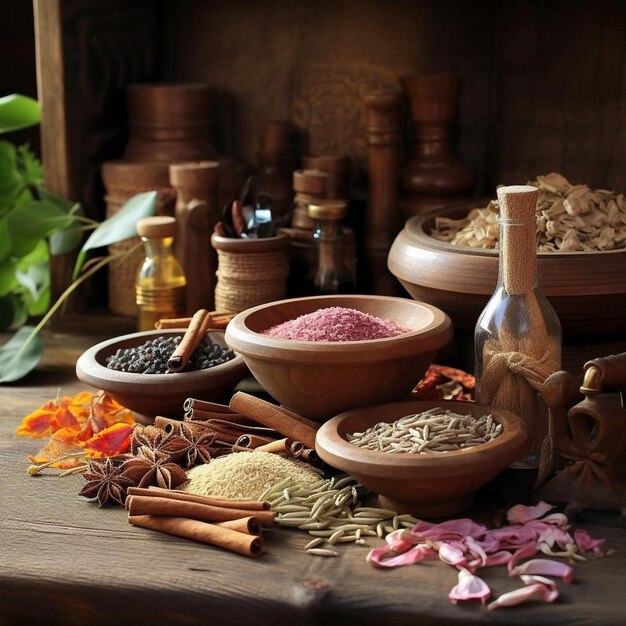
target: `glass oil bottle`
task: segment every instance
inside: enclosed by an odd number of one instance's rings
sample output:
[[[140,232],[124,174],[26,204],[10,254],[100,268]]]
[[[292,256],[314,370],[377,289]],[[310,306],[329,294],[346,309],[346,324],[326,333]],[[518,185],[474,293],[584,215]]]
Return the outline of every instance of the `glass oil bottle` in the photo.
[[[173,217],[156,216],[141,219],[137,223],[137,232],[144,244],[145,252],[145,259],[138,272],[135,283],[136,300],[139,310],[138,329],[142,331],[153,330],[158,319],[183,317],[185,311],[186,281],[184,273],[173,252],[174,237],[176,230],[176,222]]]

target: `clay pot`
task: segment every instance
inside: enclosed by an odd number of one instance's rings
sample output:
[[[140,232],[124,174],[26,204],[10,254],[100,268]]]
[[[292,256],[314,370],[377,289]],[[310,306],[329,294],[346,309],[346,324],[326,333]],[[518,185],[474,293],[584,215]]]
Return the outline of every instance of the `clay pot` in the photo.
[[[213,100],[212,90],[207,84],[194,83],[180,84],[132,84],[127,87],[130,138],[124,154],[125,160],[140,161],[154,161],[167,163],[208,159],[213,158],[216,153],[214,141]]]

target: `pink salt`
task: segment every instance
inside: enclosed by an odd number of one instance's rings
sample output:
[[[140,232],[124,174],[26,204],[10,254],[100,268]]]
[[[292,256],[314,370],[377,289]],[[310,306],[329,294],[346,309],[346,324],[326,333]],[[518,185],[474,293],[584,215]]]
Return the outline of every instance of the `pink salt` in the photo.
[[[379,318],[355,309],[340,307],[329,307],[312,312],[267,329],[262,334],[282,339],[302,341],[334,342],[343,341],[360,341],[393,337],[410,331],[397,325],[394,321]]]

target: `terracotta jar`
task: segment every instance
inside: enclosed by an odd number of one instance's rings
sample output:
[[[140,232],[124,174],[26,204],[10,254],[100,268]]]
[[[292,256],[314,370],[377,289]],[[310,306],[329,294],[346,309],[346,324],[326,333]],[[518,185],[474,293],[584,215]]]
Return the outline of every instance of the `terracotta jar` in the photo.
[[[169,184],[168,165],[160,163],[133,163],[122,161],[108,161],[102,165],[102,177],[106,192],[106,218],[110,218],[117,213],[126,201],[138,193],[155,190],[158,192],[157,215],[174,215],[175,195]],[[108,267],[108,306],[112,312],[125,316],[137,316],[138,310],[135,301],[135,275],[144,257],[143,247],[138,245],[141,240],[137,237],[109,245],[110,254],[128,254],[122,258],[111,261]],[[128,252],[134,247],[136,248],[132,253]]]
[[[183,83],[179,84],[132,84],[127,87],[128,115],[130,138],[124,153],[125,160],[140,161],[154,161],[167,163],[208,159],[215,157],[213,106],[213,92],[209,85],[198,83]]]
[[[409,101],[414,136],[409,158],[401,173],[401,181],[403,196],[401,204],[405,218],[447,205],[462,198],[470,196],[474,186],[474,178],[471,171],[458,155],[453,140],[453,129],[458,116],[459,78],[453,75],[442,75],[420,76],[413,75],[401,78],[401,83]]]

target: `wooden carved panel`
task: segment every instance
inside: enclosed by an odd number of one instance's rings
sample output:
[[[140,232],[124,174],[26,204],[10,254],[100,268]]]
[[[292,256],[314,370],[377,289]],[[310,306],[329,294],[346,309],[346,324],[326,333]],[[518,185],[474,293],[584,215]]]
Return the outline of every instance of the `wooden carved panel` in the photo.
[[[304,153],[314,156],[328,154],[349,155],[358,167],[365,168],[367,161],[367,147],[365,127],[365,109],[362,97],[374,91],[399,91],[397,74],[382,67],[364,64],[329,64],[325,63],[310,66],[295,73],[292,106],[292,119],[294,124],[300,131],[304,139],[303,145]]]

